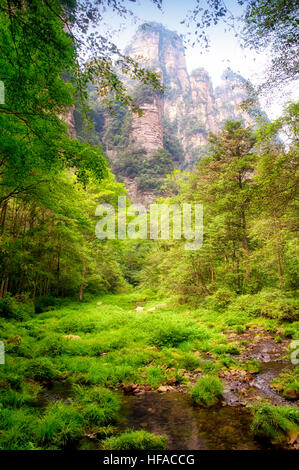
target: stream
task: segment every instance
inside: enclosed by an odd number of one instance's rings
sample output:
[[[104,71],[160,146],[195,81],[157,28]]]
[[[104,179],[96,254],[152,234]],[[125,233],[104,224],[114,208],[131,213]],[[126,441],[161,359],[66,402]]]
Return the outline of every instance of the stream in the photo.
[[[255,441],[250,431],[251,417],[249,410],[243,407],[225,406],[209,408],[204,408],[193,405],[188,395],[179,392],[161,393],[150,392],[140,396],[125,396],[119,424],[120,429],[124,432],[127,428],[138,430],[143,429],[149,432],[167,436],[167,449],[172,450],[210,450],[214,449],[225,450],[260,450],[265,448]]]
[[[288,341],[283,341],[281,345],[275,341],[272,335],[261,331],[249,330],[239,338],[248,340],[248,344],[239,359],[240,363],[252,359],[258,360],[260,367],[259,373],[247,373],[243,371],[234,371],[223,377],[225,382],[224,399],[221,405],[211,408],[197,407],[183,390],[163,393],[148,392],[140,395],[128,395],[124,397],[119,426],[122,431],[129,429],[144,430],[150,432],[167,436],[167,449],[172,450],[252,450],[270,449],[255,440],[250,428],[252,420],[252,416],[248,407],[242,405],[255,402],[262,399],[266,399],[275,405],[297,406],[298,402],[291,402],[285,399],[270,386],[273,379],[278,376],[281,372],[293,368],[286,357]],[[239,337],[235,335],[234,340]]]
[[[252,416],[245,402],[254,404],[257,400],[266,399],[275,405],[285,405],[298,406],[298,402],[291,402],[285,399],[276,391],[270,387],[271,381],[283,371],[292,368],[290,362],[286,360],[287,342],[278,345],[270,335],[262,337],[249,331],[247,338],[251,340],[240,358],[240,362],[255,358],[259,361],[260,369],[258,373],[249,373],[239,369],[233,369],[225,372],[222,376],[225,384],[223,400],[218,406],[207,408],[194,405],[185,389],[178,386],[176,390],[162,393],[147,390],[137,394],[121,394],[122,406],[117,425],[122,433],[128,430],[143,430],[160,435],[167,435],[167,449],[172,450],[255,450],[270,449],[255,440],[250,428]],[[39,400],[39,406],[45,406],[50,402],[61,400],[68,404],[72,386],[70,382],[54,382],[45,386]],[[86,436],[82,438],[78,444],[77,449],[98,449],[97,440],[90,439]],[[191,381],[195,378],[190,376]]]

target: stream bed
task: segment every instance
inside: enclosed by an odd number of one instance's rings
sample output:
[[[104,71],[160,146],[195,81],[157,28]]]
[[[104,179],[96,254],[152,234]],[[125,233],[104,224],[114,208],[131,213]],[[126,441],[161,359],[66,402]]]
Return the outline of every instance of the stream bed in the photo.
[[[299,402],[290,403],[271,387],[272,380],[285,370],[291,370],[292,366],[283,355],[286,351],[286,344],[282,345],[276,343],[270,336],[261,338],[252,331],[247,333],[249,343],[240,360],[241,362],[251,359],[259,360],[260,368],[259,372],[250,374],[240,369],[233,369],[222,374],[225,383],[224,394],[221,404],[210,408],[205,408],[194,404],[184,388],[179,387],[175,390],[164,393],[160,393],[152,391],[124,394],[119,390],[120,399],[122,403],[121,410],[117,425],[121,432],[132,430],[143,430],[167,437],[167,449],[172,450],[257,450],[270,449],[254,439],[251,429],[252,416],[245,402],[254,403],[258,400],[265,399],[274,405],[289,405],[297,407]],[[49,402],[62,401],[69,404],[72,386],[68,381],[57,381],[45,386],[39,398],[38,406],[46,407]],[[77,449],[98,449],[98,441],[84,436],[76,446]],[[195,378],[190,374],[191,383]]]
[[[203,408],[194,405],[186,394],[177,392],[161,393],[150,392],[140,396],[125,396],[119,426],[122,431],[129,429],[142,430],[167,436],[167,449],[172,450],[257,450],[266,449],[262,445],[255,441],[250,430],[251,414],[247,408],[236,406],[225,406],[209,408]]]

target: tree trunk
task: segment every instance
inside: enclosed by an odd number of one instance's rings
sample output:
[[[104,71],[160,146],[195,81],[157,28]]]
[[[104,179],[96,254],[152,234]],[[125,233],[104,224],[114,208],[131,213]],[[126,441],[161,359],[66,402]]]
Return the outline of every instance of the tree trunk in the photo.
[[[246,254],[245,273],[245,277],[246,281],[250,280],[251,271],[250,260],[250,253],[248,240],[247,236],[247,232],[246,219],[244,209],[242,212],[242,216],[243,236],[243,248]]]
[[[56,276],[56,297],[58,297],[59,293],[59,288],[60,272],[60,258],[61,248],[59,248],[57,261]]]
[[[283,273],[282,262],[282,258],[281,249],[278,243],[277,244],[277,269],[278,271],[279,285],[281,289],[283,286]]]
[[[87,265],[83,264],[82,269],[82,279],[80,287],[79,296],[79,300],[82,301],[83,297],[84,288],[84,284],[86,271],[86,266]]]

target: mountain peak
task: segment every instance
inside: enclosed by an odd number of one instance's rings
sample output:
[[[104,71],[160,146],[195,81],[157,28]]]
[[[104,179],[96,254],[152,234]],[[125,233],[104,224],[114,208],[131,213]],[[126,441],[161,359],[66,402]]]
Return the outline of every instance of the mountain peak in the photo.
[[[140,25],[133,37],[130,44],[126,50],[127,53],[136,54],[137,49],[141,56],[147,57],[143,52],[147,50],[147,45],[155,47],[156,57],[151,57],[156,61],[160,60],[162,55],[170,48],[184,53],[184,47],[182,38],[177,32],[167,29],[163,24],[156,22],[147,22]],[[154,52],[152,49],[152,55]]]
[[[247,83],[246,82],[246,79],[238,73],[233,71],[229,66],[227,69],[225,69],[221,76],[221,79],[225,81],[235,82],[239,82],[243,84]]]
[[[205,69],[202,67],[198,67],[191,72],[191,76],[195,78],[196,79],[211,80],[209,74],[206,69]]]
[[[249,96],[246,87],[246,81],[242,76],[228,68],[223,72],[221,85],[214,90],[209,73],[202,67],[198,67],[189,74],[186,66],[184,45],[181,37],[174,31],[169,30],[163,24],[156,22],[148,22],[139,26],[128,49],[128,54],[134,57],[147,68],[154,70],[159,73],[165,90],[163,97],[148,97],[142,87],[140,94],[141,98],[140,105],[143,111],[141,118],[132,116],[131,137],[137,146],[143,147],[149,155],[164,145],[165,135],[164,120],[169,123],[173,137],[180,143],[184,157],[179,161],[185,160],[185,164],[191,166],[206,152],[209,132],[216,133],[222,128],[225,121],[229,119],[242,119],[248,124],[254,124],[251,116],[240,108],[241,103]]]
[[[152,21],[153,22],[146,22],[142,24],[138,27],[137,32],[157,32],[161,34],[166,35],[170,37],[176,37],[181,39],[179,34],[175,31],[167,28],[161,23],[156,22]]]

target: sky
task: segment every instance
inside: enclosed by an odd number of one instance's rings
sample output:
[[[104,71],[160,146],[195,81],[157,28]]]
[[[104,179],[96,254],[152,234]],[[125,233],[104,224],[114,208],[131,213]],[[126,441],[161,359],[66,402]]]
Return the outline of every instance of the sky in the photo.
[[[241,48],[239,39],[235,37],[233,31],[225,30],[225,25],[219,24],[209,29],[210,47],[208,51],[198,44],[193,47],[187,44],[186,53],[186,63],[189,73],[199,67],[205,68],[211,77],[214,87],[220,83],[221,75],[228,66],[235,72],[239,73],[254,84],[260,83],[264,75],[269,59],[269,52],[263,52],[258,54],[254,51]],[[113,42],[122,50],[129,44],[138,26],[146,21],[155,21],[161,23],[169,29],[181,34],[194,34],[195,26],[188,28],[181,22],[196,3],[196,0],[163,0],[163,8],[161,12],[150,0],[127,0],[126,5],[134,11],[134,17],[121,18],[116,14],[107,11],[103,18],[100,29],[102,34],[110,34]],[[284,102],[288,99],[299,99],[299,94],[294,85],[284,90],[286,94],[282,96],[281,92],[272,91],[271,95],[261,99],[261,105],[271,119],[275,119],[281,114]],[[242,8],[238,5],[236,0],[227,0],[226,5],[236,18],[242,14]]]

